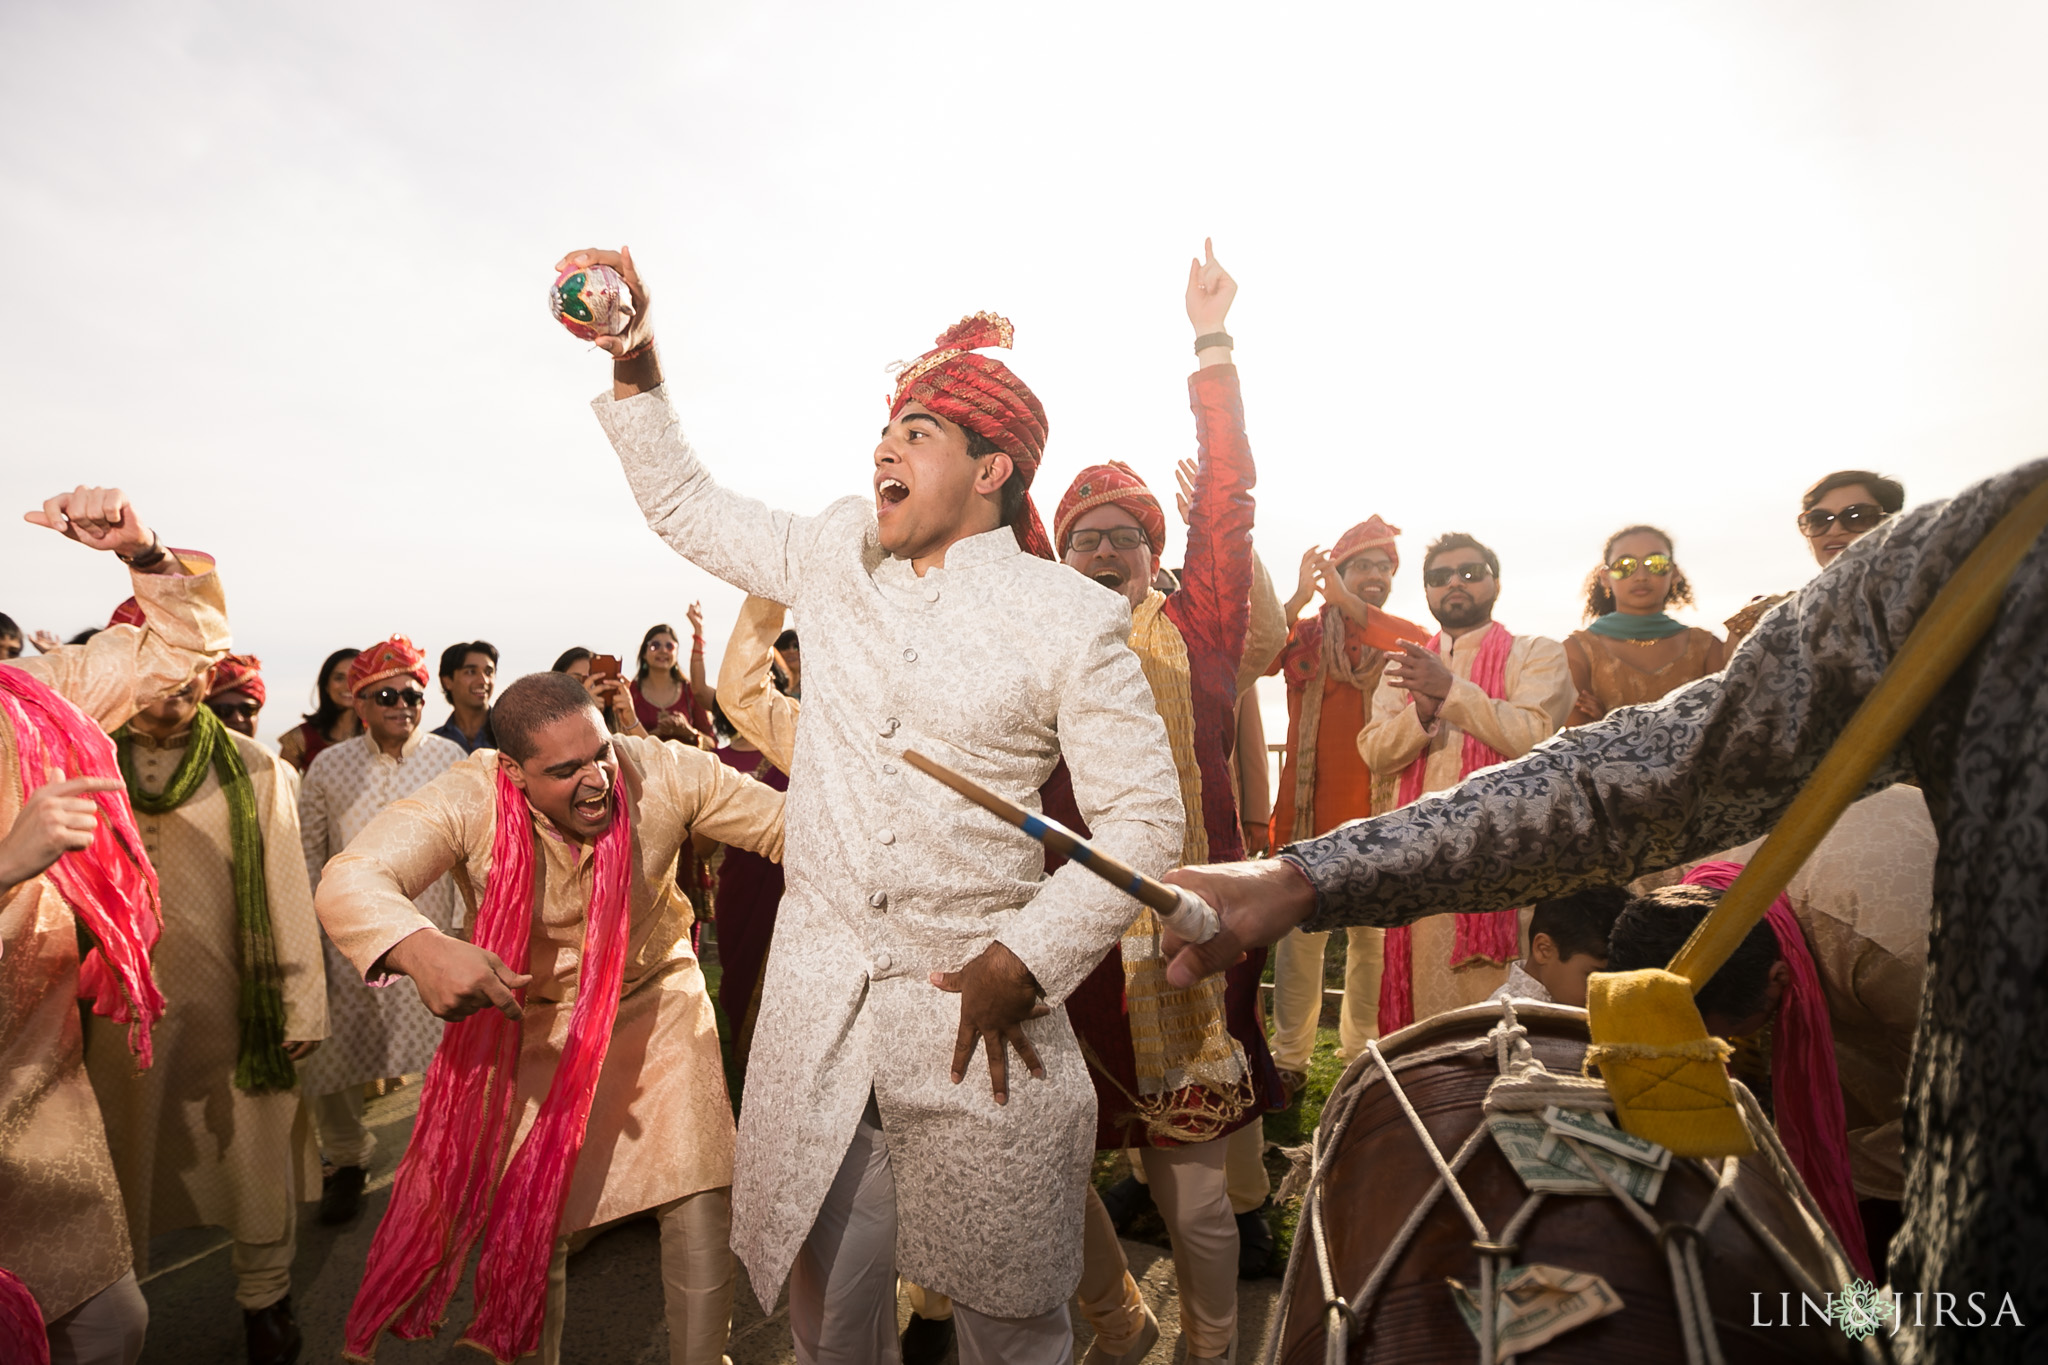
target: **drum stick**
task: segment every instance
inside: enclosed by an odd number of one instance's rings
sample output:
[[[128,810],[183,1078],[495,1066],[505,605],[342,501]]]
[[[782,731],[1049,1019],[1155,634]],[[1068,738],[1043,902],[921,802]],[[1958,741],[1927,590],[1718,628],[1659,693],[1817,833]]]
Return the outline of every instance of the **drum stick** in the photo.
[[[1220,930],[1220,921],[1214,909],[1205,900],[1184,889],[1150,878],[1098,849],[1054,819],[1029,812],[960,773],[913,750],[905,750],[904,760],[974,803],[1041,842],[1047,848],[1084,867],[1155,910],[1174,933],[1191,942],[1205,942]]]

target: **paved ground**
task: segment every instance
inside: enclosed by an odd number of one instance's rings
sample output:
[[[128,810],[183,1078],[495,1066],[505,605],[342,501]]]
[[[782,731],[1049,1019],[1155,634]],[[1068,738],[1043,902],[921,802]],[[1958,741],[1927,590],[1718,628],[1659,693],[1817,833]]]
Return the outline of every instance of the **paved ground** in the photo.
[[[668,1360],[657,1265],[657,1233],[652,1221],[641,1220],[607,1231],[570,1260],[569,1307],[563,1358],[566,1365],[657,1365]],[[417,1083],[369,1105],[368,1119],[380,1137],[364,1212],[352,1225],[330,1229],[315,1222],[313,1206],[303,1206],[292,1298],[306,1340],[305,1365],[339,1361],[343,1325],[376,1225],[387,1202],[394,1164],[409,1134],[419,1092]],[[143,1284],[152,1314],[143,1365],[226,1365],[244,1359],[240,1312],[235,1308],[227,1239],[216,1230],[194,1230],[157,1239],[152,1248],[153,1276]],[[736,1365],[778,1365],[793,1359],[785,1312],[764,1313],[748,1290],[742,1272],[730,1353]],[[1146,1365],[1168,1365],[1178,1325],[1173,1266],[1163,1248],[1126,1240],[1131,1267],[1162,1324],[1162,1340]],[[482,1354],[453,1344],[473,1306],[466,1280],[451,1306],[449,1323],[434,1341],[411,1343],[385,1337],[377,1352],[378,1365],[478,1365]],[[1278,1278],[1240,1284],[1242,1359],[1255,1359],[1278,1296]],[[1077,1358],[1088,1341],[1085,1327],[1077,1330]]]

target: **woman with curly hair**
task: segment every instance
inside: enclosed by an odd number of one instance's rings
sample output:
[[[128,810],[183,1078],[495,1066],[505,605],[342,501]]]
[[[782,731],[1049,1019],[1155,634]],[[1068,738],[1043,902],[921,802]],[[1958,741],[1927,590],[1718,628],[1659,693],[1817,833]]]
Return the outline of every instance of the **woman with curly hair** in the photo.
[[[1692,588],[1676,563],[1671,536],[1656,527],[1636,524],[1609,537],[1601,560],[1587,580],[1586,628],[1571,634],[1563,644],[1579,696],[1567,725],[1587,724],[1618,707],[1652,702],[1683,685],[1721,670],[1726,652],[1721,640],[1709,631],[1684,625],[1667,614],[1666,607],[1692,603]]]

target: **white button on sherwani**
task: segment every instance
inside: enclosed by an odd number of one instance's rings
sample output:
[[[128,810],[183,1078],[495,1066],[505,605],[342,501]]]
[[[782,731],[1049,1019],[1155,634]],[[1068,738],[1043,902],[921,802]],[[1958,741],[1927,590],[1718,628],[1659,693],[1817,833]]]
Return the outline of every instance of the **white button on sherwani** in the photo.
[[[1165,731],[1128,638],[1128,602],[1059,564],[1024,554],[1008,528],[961,540],[923,577],[882,550],[868,500],[848,497],[811,518],[780,512],[718,486],[685,442],[661,389],[617,403],[604,394],[594,404],[651,527],[688,559],[748,592],[790,605],[802,623],[806,685],[786,807],[785,886],[752,1043],[733,1185],[733,1243],[761,1302],[773,1303],[823,1201],[872,1092],[886,1133],[898,1199],[898,1270],[992,1317],[1026,1317],[1054,1310],[1074,1292],[1081,1269],[1083,1192],[1094,1149],[1095,1095],[1064,1009],[1024,1025],[1047,1070],[1037,1081],[1012,1057],[1008,1105],[995,1104],[980,1052],[961,1085],[949,1080],[960,1000],[928,984],[931,971],[958,969],[998,939],[1027,965],[1055,1007],[1094,968],[1135,914],[1138,905],[1075,865],[1046,880],[1040,846],[900,760],[905,749],[921,750],[1028,808],[1063,754],[1097,845],[1149,874],[1170,869],[1181,850],[1183,806]]]

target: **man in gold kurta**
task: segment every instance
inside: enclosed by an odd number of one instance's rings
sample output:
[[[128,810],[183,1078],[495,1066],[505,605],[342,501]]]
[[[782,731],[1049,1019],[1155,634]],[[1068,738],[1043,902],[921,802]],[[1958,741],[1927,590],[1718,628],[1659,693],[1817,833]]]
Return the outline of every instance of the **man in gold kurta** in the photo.
[[[1566,655],[1557,640],[1527,635],[1508,636],[1492,614],[1500,589],[1500,566],[1493,551],[1466,534],[1454,533],[1433,541],[1424,560],[1425,601],[1442,630],[1429,645],[1407,641],[1391,658],[1374,693],[1357,748],[1377,780],[1408,778],[1413,764],[1423,763],[1418,792],[1397,787],[1398,802],[1456,786],[1471,770],[1468,735],[1503,760],[1518,758],[1561,727],[1577,698]],[[1438,914],[1408,925],[1412,1006],[1407,1018],[1389,1017],[1389,984],[1383,976],[1380,1026],[1383,1033],[1440,1012],[1480,1002],[1505,982],[1512,948],[1496,962],[1482,958],[1452,963],[1457,937],[1456,916]],[[1389,952],[1388,975],[1394,971],[1394,953]]]
[[[272,752],[199,711],[209,680],[202,677],[140,711],[117,736],[145,850],[159,875],[164,931],[151,961],[167,1010],[155,1033],[155,1065],[137,1074],[121,1026],[95,1018],[88,1028],[87,1065],[103,1114],[127,1212],[138,1274],[149,1271],[149,1238],[188,1227],[221,1226],[234,1236],[232,1259],[252,1365],[295,1358],[300,1336],[288,1301],[298,1201],[318,1196],[318,1160],[298,1087],[242,1089],[235,1081],[244,1046],[238,1010],[256,949],[244,945],[238,906],[232,807],[216,761],[207,762],[196,788],[172,810],[150,811],[189,757],[212,745],[231,745],[249,785],[258,830],[271,955],[276,964],[286,1054],[297,1063],[327,1035],[325,971],[299,839],[295,772]]]
[[[0,1265],[24,1280],[50,1327],[53,1361],[134,1361],[148,1315],[132,1270],[129,1230],[100,1112],[84,1067],[79,1004],[79,933],[74,913],[43,875],[57,851],[34,837],[39,822],[23,809],[17,739],[9,722],[0,717]],[[210,558],[190,551],[166,552],[117,490],[83,488],[51,500],[30,519],[128,561],[144,623],[110,627],[80,646],[59,647],[38,658],[9,661],[75,705],[104,729],[115,729],[144,705],[184,685],[231,645],[220,587]],[[42,808],[62,799],[45,786],[32,804]]]
[[[783,845],[782,795],[726,767],[710,753],[671,742],[608,735],[596,706],[568,674],[537,674],[507,687],[493,713],[498,739],[510,750],[522,740],[532,694],[559,683],[572,691],[581,729],[562,720],[534,732],[535,749],[522,764],[508,753],[482,750],[376,817],[326,869],[315,899],[322,924],[341,951],[373,982],[396,970],[412,977],[428,1007],[449,1020],[507,1000],[520,981],[481,948],[440,933],[410,900],[453,868],[481,895],[490,882],[500,765],[528,768],[542,781],[554,774],[552,739],[567,726],[571,754],[554,801],[526,787],[545,886],[531,936],[516,1105],[517,1141],[523,1137],[554,1077],[570,1023],[592,886],[592,845],[578,825],[615,777],[624,787],[634,834],[628,945],[621,999],[559,1227],[541,1343],[543,1361],[557,1360],[563,1316],[567,1234],[645,1210],[659,1210],[671,1359],[717,1365],[727,1338],[732,1290],[729,1232],[734,1126],[709,996],[689,940],[690,906],[675,884],[675,861],[695,833],[779,860]]]

